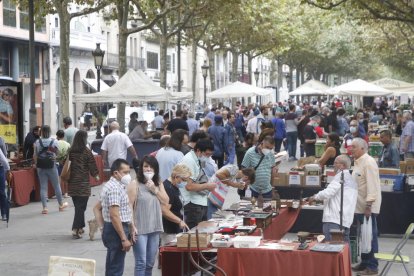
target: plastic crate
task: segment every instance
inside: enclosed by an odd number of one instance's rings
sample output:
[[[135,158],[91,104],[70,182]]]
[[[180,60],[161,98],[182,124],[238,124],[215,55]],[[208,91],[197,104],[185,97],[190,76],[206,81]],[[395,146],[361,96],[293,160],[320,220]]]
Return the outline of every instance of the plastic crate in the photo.
[[[380,179],[381,183],[382,191],[402,191],[404,190],[405,178],[405,174],[393,175],[386,175],[380,174]]]

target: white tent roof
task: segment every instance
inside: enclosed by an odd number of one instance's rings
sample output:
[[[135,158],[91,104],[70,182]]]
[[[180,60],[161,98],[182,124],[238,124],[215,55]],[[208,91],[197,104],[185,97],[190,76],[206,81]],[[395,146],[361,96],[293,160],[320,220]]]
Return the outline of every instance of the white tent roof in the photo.
[[[327,92],[332,95],[347,95],[368,96],[383,96],[392,94],[392,92],[379,86],[373,84],[360,79],[359,79],[328,89]]]
[[[207,98],[228,98],[245,97],[260,96],[264,96],[268,95],[272,93],[272,90],[261,88],[248,84],[237,81],[231,84],[216,90],[207,94]]]
[[[97,81],[98,80],[89,78],[85,78],[84,77],[83,82],[90,87],[95,91],[97,91]],[[101,92],[110,88],[103,80],[100,80],[100,90]]]
[[[293,91],[288,94],[294,96],[300,95],[304,96],[317,95],[326,95],[325,91],[330,88],[328,86],[322,82],[317,80],[309,80],[303,84]]]
[[[182,100],[191,99],[193,94],[192,92],[175,92],[167,91],[169,100]],[[142,70],[137,70],[136,73],[149,84],[157,86],[150,78],[150,77],[145,74]]]
[[[393,95],[397,96],[403,94],[409,94],[413,95],[414,93],[414,84],[402,81],[389,78],[383,78],[372,82],[370,82],[381,87],[389,90],[393,92]]]
[[[111,102],[116,103],[121,102],[144,101],[167,101],[168,99],[167,91],[159,86],[151,85],[133,70],[131,68],[118,82],[108,89],[99,93],[74,95],[74,101],[81,103],[94,103]]]

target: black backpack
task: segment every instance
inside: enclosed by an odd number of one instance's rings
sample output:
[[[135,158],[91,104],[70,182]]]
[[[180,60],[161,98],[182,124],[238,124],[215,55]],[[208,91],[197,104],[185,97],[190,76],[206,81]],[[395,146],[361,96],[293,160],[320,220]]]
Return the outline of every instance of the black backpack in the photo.
[[[55,157],[55,153],[52,147],[54,140],[52,139],[49,145],[50,146],[45,147],[43,144],[41,139],[39,139],[39,143],[41,147],[41,149],[37,155],[37,159],[36,166],[37,168],[48,169],[54,168],[56,164]]]

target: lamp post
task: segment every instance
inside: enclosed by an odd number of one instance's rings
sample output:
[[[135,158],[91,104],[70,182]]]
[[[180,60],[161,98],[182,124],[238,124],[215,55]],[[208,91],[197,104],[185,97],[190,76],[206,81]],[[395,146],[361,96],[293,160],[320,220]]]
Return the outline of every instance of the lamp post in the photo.
[[[97,71],[97,92],[100,92],[100,71],[102,68],[103,60],[104,54],[105,56],[105,51],[102,51],[100,47],[100,43],[96,43],[96,48],[92,53],[92,54],[94,58],[94,64]],[[101,126],[99,115],[97,108],[95,106],[95,116],[97,120],[96,140],[97,139],[102,139]]]
[[[254,76],[256,83],[256,87],[258,87],[258,83],[260,72],[259,73],[258,69],[257,67],[255,72],[254,70]],[[256,102],[259,103],[259,96],[256,96]]]
[[[202,74],[202,75],[204,79],[204,107],[206,104],[206,95],[207,91],[206,84],[206,79],[208,74],[209,66],[208,67],[207,62],[208,61],[204,60],[204,64],[201,66]]]

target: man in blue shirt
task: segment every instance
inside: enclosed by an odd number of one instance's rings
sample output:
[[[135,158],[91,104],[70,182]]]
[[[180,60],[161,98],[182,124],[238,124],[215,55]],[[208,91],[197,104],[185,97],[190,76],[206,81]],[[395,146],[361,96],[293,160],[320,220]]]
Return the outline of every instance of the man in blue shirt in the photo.
[[[392,135],[391,131],[387,130],[385,130],[380,133],[380,139],[383,144],[383,148],[379,157],[379,167],[384,168],[399,168],[400,166],[400,156],[399,151],[397,147],[392,141]]]
[[[235,121],[235,117],[234,113],[230,113],[228,118],[229,118],[227,123],[225,127],[227,140],[226,145],[227,143],[227,150],[226,159],[224,163],[224,165],[231,164],[233,164],[235,160],[236,144],[236,139],[238,139],[236,130],[234,125]]]
[[[276,113],[275,118],[272,119],[272,123],[274,127],[275,133],[274,131],[275,148],[275,152],[278,153],[280,152],[283,141],[286,137],[286,130],[285,123],[283,119],[284,115],[281,113]]]
[[[227,145],[228,141],[228,140],[225,128],[222,125],[223,120],[222,116],[218,115],[216,115],[214,120],[216,124],[210,127],[209,126],[208,133],[211,138],[212,138],[214,145],[214,151],[212,157],[217,163],[219,169],[223,166],[224,162],[224,154],[228,155]]]

